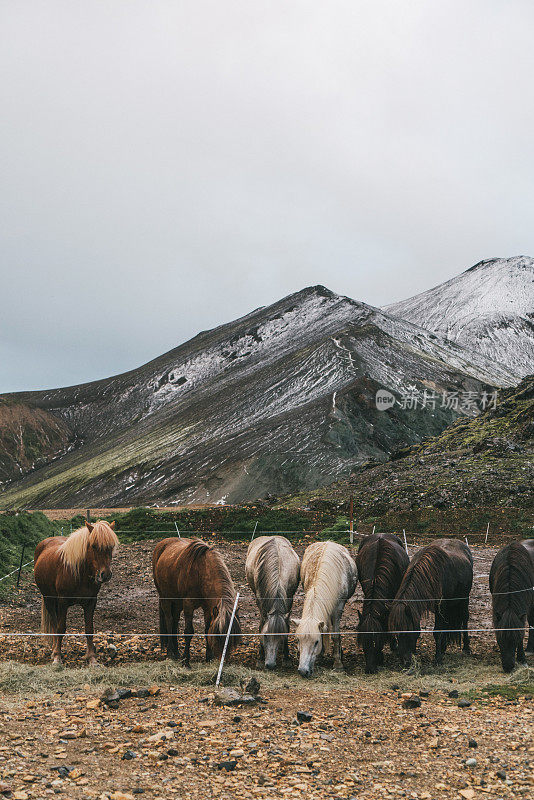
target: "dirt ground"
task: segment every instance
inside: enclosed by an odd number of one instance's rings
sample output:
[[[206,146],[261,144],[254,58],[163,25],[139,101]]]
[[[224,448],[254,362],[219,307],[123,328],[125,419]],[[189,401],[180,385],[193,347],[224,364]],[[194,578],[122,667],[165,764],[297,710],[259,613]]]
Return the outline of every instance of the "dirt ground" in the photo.
[[[232,708],[215,705],[212,681],[216,666],[203,664],[203,637],[193,640],[193,669],[188,672],[162,658],[157,637],[142,638],[136,634],[157,632],[157,600],[149,568],[153,541],[122,546],[115,559],[113,581],[101,591],[95,619],[102,668],[83,668],[84,640],[65,640],[66,669],[48,667],[49,647],[41,638],[12,639],[8,632],[39,632],[40,600],[30,572],[25,573],[21,588],[0,604],[0,795],[18,800],[48,797],[132,800],[136,797],[253,798],[415,798],[419,800],[530,797],[534,791],[533,702],[531,692],[516,687],[532,683],[533,669],[523,668],[519,677],[504,680],[492,633],[472,638],[473,657],[452,651],[439,671],[432,667],[433,636],[420,637],[421,670],[413,676],[399,671],[395,657],[387,651],[385,670],[377,676],[366,676],[354,636],[344,637],[346,676],[331,672],[328,658],[313,681],[304,681],[296,672],[296,647],[291,643],[293,665],[273,673],[255,671],[264,703]],[[256,632],[257,610],[244,576],[245,544],[220,542],[220,547],[241,595],[240,608],[243,631]],[[474,548],[476,576],[472,595],[470,628],[491,626],[487,574],[496,549]],[[224,670],[224,683],[237,686],[251,675],[255,665],[257,641],[248,637]],[[145,690],[146,697],[127,697],[111,708],[98,700],[107,686]],[[343,630],[355,631],[361,594],[346,608]],[[71,609],[68,630],[83,630],[80,612]],[[420,695],[420,707],[404,708],[407,692]],[[298,724],[297,711],[309,711],[312,720]],[[298,615],[303,598],[300,591],[294,607]],[[458,696],[472,705],[460,708]]]

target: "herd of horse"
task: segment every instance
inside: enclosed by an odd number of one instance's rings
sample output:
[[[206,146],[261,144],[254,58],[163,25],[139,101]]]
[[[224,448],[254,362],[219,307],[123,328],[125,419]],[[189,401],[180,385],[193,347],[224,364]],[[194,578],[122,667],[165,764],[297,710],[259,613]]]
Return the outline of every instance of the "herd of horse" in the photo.
[[[287,538],[277,535],[259,536],[249,544],[245,566],[246,578],[255,596],[260,618],[258,664],[274,670],[281,647],[285,661],[289,661],[288,638],[292,621],[299,649],[299,674],[309,678],[322,651],[332,651],[334,669],[342,670],[341,616],[360,581],[364,597],[358,625],[358,641],[364,653],[366,673],[374,673],[383,664],[385,643],[398,655],[400,665],[408,668],[416,651],[423,615],[434,614],[435,662],[440,664],[449,643],[457,643],[469,654],[469,597],[473,580],[473,558],[467,543],[454,539],[438,539],[417,551],[411,561],[396,534],[376,533],[363,538],[354,558],[345,546],[332,541],[318,541],[307,547],[301,560]],[[184,664],[189,667],[194,611],[201,608],[205,624],[206,660],[221,656],[225,643],[230,651],[240,643],[242,631],[236,603],[236,591],[228,568],[218,550],[200,539],[170,538],[157,542],[152,557],[153,578],[159,597],[160,646],[171,659],[179,659],[178,632],[180,616],[184,612]],[[35,581],[42,595],[42,630],[52,637],[52,661],[61,662],[61,645],[66,629],[67,609],[74,604],[83,607],[88,661],[95,664],[93,616],[100,587],[111,578],[112,556],[119,542],[112,523],[101,521],[87,524],[67,537],[51,537],[40,542],[35,549]],[[489,578],[495,632],[504,671],[510,672],[517,662],[525,663],[523,643],[525,626],[529,627],[527,652],[534,652],[534,538],[507,544],[499,550],[493,562]],[[301,583],[305,598],[301,618],[291,617],[294,596]]]

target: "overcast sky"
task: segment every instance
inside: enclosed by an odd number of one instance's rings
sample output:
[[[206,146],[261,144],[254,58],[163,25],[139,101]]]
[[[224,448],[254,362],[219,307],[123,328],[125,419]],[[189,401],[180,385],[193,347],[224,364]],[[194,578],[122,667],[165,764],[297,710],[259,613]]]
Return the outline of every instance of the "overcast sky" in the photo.
[[[321,283],[338,292],[380,306],[431,287],[487,257],[534,253],[534,46],[534,3],[515,1],[320,0],[108,1],[3,0],[0,6],[0,154],[0,252],[1,286],[0,391],[54,387],[105,377],[138,366],[203,330],[234,318],[308,285]]]

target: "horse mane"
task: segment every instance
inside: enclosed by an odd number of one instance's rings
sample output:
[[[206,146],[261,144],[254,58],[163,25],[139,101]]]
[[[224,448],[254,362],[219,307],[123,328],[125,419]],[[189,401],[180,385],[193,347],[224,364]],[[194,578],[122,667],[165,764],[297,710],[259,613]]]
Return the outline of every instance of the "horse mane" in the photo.
[[[262,610],[265,614],[276,614],[284,615],[287,611],[287,599],[283,593],[280,578],[280,557],[277,541],[271,537],[258,548],[256,565],[258,581],[257,587],[261,602]]]
[[[374,542],[370,542],[361,553],[361,557],[357,559],[359,577],[364,594],[364,601],[375,599],[379,600],[392,599],[391,589],[393,585],[398,585],[402,568],[396,557],[395,544],[384,536],[378,536]]]
[[[436,603],[443,595],[443,579],[445,571],[449,565],[449,555],[438,545],[431,544],[419,552],[407,568],[392,606],[389,617],[389,624],[390,630],[409,630],[420,624],[421,618],[425,613],[433,611]]]
[[[74,576],[78,576],[82,565],[86,559],[88,546],[103,550],[108,549],[114,550],[118,546],[119,541],[115,533],[106,521],[101,520],[94,523],[90,532],[86,525],[72,532],[64,542],[59,547],[59,553],[64,565]]]
[[[519,542],[513,542],[501,549],[495,558],[491,573],[491,586],[493,615],[495,623],[505,615],[509,618],[515,616],[518,620],[531,603],[528,590],[533,588],[534,570],[530,556],[525,547]],[[496,624],[496,628],[508,626]]]
[[[299,633],[305,632],[307,625],[307,620],[314,619],[325,622],[328,627],[331,616],[338,601],[336,589],[338,582],[335,578],[342,578],[347,566],[343,553],[337,547],[331,547],[332,542],[324,542],[310,554],[303,580],[303,586],[305,595],[301,621],[297,629]]]
[[[394,542],[384,536],[378,536],[375,540],[362,547],[358,554],[357,563],[360,580],[364,594],[362,613],[358,627],[358,632],[378,631],[387,627],[387,614],[393,598],[401,582],[403,569],[396,555]],[[401,542],[397,540],[400,547]]]

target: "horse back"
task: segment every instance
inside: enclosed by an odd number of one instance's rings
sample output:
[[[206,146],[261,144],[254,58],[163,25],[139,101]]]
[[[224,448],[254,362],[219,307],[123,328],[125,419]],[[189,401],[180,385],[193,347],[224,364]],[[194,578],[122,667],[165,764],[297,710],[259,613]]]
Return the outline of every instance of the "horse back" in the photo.
[[[59,547],[68,540],[64,537],[48,537],[37,544],[34,555],[34,575],[35,581],[38,587],[43,594],[55,594],[58,584],[62,584],[66,576],[66,570],[60,557]]]
[[[409,564],[409,558],[402,544],[395,534],[373,534],[362,541],[359,547],[356,559],[358,575],[365,596],[372,594],[377,590],[384,596],[390,598],[394,597],[400,585],[403,576]]]
[[[170,537],[159,542],[154,549],[152,561],[153,565],[153,576],[156,588],[160,596],[196,599],[201,595],[202,589],[200,585],[201,579],[199,572],[199,557],[212,552],[217,555],[210,546],[198,539],[189,539],[174,537]]]
[[[522,592],[523,589],[531,589],[534,585],[534,563],[527,548],[525,547],[523,542],[511,542],[500,549],[494,559],[490,571],[489,582],[490,590],[493,595],[493,603],[494,607],[507,604],[511,601],[526,601],[528,606],[534,599],[534,592]]]

